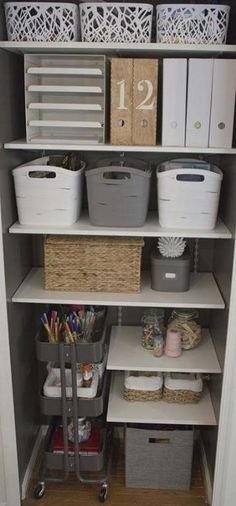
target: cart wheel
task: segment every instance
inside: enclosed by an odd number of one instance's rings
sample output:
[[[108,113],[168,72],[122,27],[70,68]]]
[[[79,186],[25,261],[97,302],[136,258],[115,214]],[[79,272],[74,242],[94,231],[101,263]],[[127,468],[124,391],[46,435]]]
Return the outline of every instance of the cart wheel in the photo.
[[[108,496],[108,486],[106,483],[102,485],[100,490],[99,497],[99,501],[103,503],[104,502],[107,500]]]
[[[40,499],[44,496],[45,490],[45,483],[43,482],[39,482],[35,489],[34,490],[34,494],[33,494],[35,499]]]

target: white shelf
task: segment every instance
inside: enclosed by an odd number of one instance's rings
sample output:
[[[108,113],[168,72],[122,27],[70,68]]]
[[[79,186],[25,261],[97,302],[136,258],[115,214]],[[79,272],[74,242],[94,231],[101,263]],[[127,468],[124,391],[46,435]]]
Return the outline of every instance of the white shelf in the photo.
[[[101,94],[102,92],[102,88],[97,86],[83,86],[63,85],[29,85],[27,90],[28,92],[51,93],[85,93],[87,94],[92,93]]]
[[[60,141],[59,145],[55,141],[50,143],[48,139],[42,140],[42,139],[37,142],[28,142],[24,139],[12,141],[4,144],[4,149],[33,150],[37,150],[78,151],[115,152],[156,153],[197,154],[220,154],[229,155],[236,154],[236,148],[209,148],[187,147],[169,147],[156,145],[154,146],[129,146],[105,144],[87,144],[82,141],[76,145],[72,142],[66,141]]]
[[[102,128],[102,124],[100,122],[90,121],[71,121],[61,120],[63,121],[55,120],[30,120],[29,122],[29,126],[34,127],[41,127],[70,128],[93,128],[98,129]]]
[[[211,56],[225,55],[234,56],[236,52],[236,45],[217,44],[211,45],[201,44],[197,45],[191,44],[180,44],[150,43],[108,43],[64,42],[26,42],[0,41],[0,49],[4,49],[15,53],[24,54],[56,53],[83,54],[99,54],[140,55],[144,54],[148,56],[166,56],[186,55],[190,54],[194,56],[200,55],[205,56]]]
[[[208,389],[205,387],[202,398],[198,404],[181,404],[169,403],[162,400],[142,402],[141,401],[133,402],[125,400],[122,395],[124,380],[124,374],[115,372],[112,376],[109,398],[107,416],[107,422],[125,423],[172,424],[207,425],[212,426],[217,424],[210,396]]]
[[[141,344],[142,331],[142,327],[134,326],[113,326],[111,332],[108,358],[107,365],[107,370],[134,371],[191,372],[208,373],[215,374],[222,373],[210,334],[207,329],[203,329],[203,337],[201,343],[194,349],[184,351],[180,357],[176,358],[168,357],[164,355],[158,358],[153,355],[152,351],[148,351],[143,348]]]
[[[84,111],[102,111],[102,106],[99,104],[88,104],[82,103],[84,104],[70,103],[60,103],[36,102],[33,102],[29,103],[28,108],[32,110],[70,110],[75,111],[79,110]]]
[[[168,237],[173,236],[177,237],[196,238],[225,239],[231,239],[232,235],[222,221],[218,220],[217,224],[214,230],[195,230],[189,229],[185,230],[181,229],[167,229],[160,226],[157,217],[157,212],[150,212],[143,227],[136,228],[114,227],[99,227],[91,225],[88,215],[82,215],[79,221],[68,227],[43,226],[37,225],[22,225],[17,222],[12,225],[9,230],[10,233],[21,234],[36,234],[79,235],[102,236],[118,236],[141,237]]]
[[[144,273],[141,285],[141,292],[136,294],[97,292],[75,292],[55,291],[45,290],[43,282],[44,276],[43,268],[33,268],[29,273],[12,298],[12,302],[25,303],[43,303],[48,304],[52,303],[65,304],[88,304],[114,306],[147,307],[203,308],[208,309],[224,309],[225,305],[213,276],[211,273],[200,273],[191,275],[190,286],[190,291],[179,293],[161,292],[153,291],[150,286],[150,277],[148,273]]]
[[[29,67],[27,70],[27,74],[34,75],[70,75],[91,76],[102,76],[102,70],[98,68],[87,68],[55,67]]]

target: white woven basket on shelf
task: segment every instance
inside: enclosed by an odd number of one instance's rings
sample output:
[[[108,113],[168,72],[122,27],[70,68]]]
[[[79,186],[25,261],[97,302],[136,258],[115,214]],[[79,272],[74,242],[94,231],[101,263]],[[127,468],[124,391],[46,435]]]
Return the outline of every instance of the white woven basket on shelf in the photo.
[[[157,17],[156,21],[157,33],[157,42],[165,43],[208,44],[221,44],[226,43],[230,9],[230,7],[225,5],[199,4],[164,4],[157,6]]]
[[[36,41],[40,42],[51,41],[60,41],[65,42],[73,40],[79,40],[79,11],[77,5],[68,3],[52,3],[14,2],[8,2],[4,4],[5,10],[7,32],[8,36],[8,40],[15,41]]]
[[[80,13],[81,23],[82,41],[91,42],[150,42],[151,38],[151,33],[153,9],[153,5],[138,3],[109,3],[104,2],[100,3],[84,3],[80,4]]]

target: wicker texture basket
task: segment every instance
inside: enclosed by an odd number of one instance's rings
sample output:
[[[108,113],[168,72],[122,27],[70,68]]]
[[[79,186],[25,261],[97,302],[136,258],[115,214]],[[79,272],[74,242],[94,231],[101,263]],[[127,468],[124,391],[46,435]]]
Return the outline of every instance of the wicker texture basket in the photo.
[[[226,42],[229,19],[230,7],[226,5],[196,4],[161,4],[157,6],[157,16],[156,20],[157,26],[157,42],[166,43],[197,44],[222,44]]]
[[[5,11],[8,40],[15,41],[55,41],[65,42],[79,39],[79,13],[77,5],[68,3],[30,2],[7,2],[5,5]]]
[[[143,239],[139,238],[95,237],[49,236],[45,242],[45,289],[51,290],[108,292],[125,293],[136,293],[140,291],[141,251],[142,251]]]
[[[190,403],[195,403],[199,402],[202,394],[203,384],[201,374],[187,373],[166,373],[164,379],[163,396],[163,400],[174,403],[181,403],[185,404]]]
[[[156,391],[146,391],[138,390],[128,389],[124,386],[123,395],[124,399],[130,401],[149,401],[158,400],[162,398],[162,388]]]
[[[82,34],[82,41],[89,42],[136,42],[143,43],[151,41],[151,33],[153,9],[152,5],[140,3],[136,3],[98,2],[80,3],[81,30]]]
[[[149,401],[158,400],[162,398],[163,377],[162,373],[134,371],[132,372],[126,372],[124,382],[123,396],[126,400],[131,401]]]
[[[163,400],[164,400],[171,403],[181,403],[185,404],[190,403],[198,403],[200,400],[201,396],[201,392],[195,392],[188,390],[173,390],[169,389],[164,386],[163,391]]]

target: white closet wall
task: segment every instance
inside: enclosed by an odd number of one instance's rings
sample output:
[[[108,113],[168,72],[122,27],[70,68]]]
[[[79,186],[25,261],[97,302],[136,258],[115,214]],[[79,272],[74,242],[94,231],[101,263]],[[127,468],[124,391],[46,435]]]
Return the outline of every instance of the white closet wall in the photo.
[[[2,433],[1,420],[1,416],[0,418],[0,506],[3,506],[6,502],[6,493],[5,476],[5,472],[3,458],[3,450]]]

